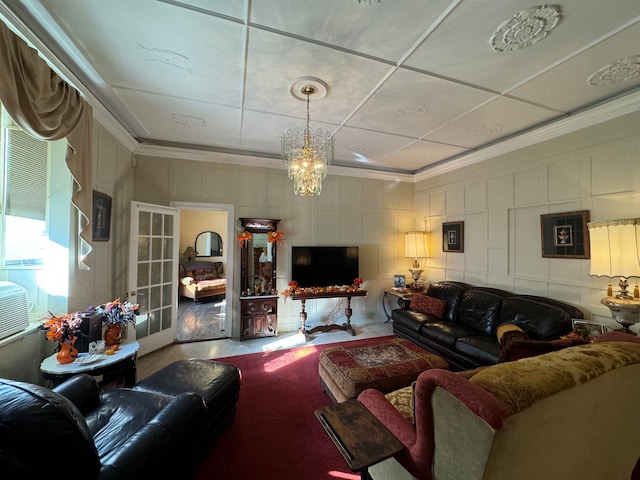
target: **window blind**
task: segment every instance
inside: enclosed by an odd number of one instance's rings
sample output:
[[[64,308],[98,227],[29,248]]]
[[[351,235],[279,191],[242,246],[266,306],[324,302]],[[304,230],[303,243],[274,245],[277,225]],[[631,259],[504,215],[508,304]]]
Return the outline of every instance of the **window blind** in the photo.
[[[46,220],[48,142],[37,139],[26,133],[17,127],[7,127],[5,131],[6,165],[6,182],[5,214],[41,220]]]

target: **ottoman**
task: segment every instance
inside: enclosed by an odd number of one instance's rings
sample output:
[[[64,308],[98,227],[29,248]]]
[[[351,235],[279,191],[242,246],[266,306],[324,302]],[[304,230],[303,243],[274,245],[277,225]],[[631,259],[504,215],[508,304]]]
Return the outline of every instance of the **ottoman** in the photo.
[[[322,351],[319,358],[319,374],[321,383],[324,390],[335,403],[356,397],[365,389],[371,388],[387,393],[410,385],[422,371],[434,368],[449,369],[447,362],[441,358],[419,347],[408,340],[396,338],[365,347],[350,348],[341,346],[329,347]]]
[[[205,450],[212,445],[231,420],[237,408],[241,383],[241,372],[235,365],[209,360],[194,358],[175,361],[136,383],[132,390],[159,393],[172,396],[178,395],[184,392],[194,392],[202,397],[207,408],[207,419],[206,424],[202,426],[206,433],[206,442],[203,446]]]

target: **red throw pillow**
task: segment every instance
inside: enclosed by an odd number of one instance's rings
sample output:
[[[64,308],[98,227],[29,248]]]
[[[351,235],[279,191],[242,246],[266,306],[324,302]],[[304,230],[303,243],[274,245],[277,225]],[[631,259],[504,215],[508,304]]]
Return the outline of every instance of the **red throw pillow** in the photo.
[[[410,303],[409,309],[434,316],[438,318],[442,318],[446,308],[446,301],[422,294],[414,294]]]

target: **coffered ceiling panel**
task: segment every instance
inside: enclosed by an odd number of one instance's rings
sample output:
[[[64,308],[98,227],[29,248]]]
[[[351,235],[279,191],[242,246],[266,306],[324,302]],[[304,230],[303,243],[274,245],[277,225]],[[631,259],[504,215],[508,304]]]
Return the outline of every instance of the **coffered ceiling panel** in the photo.
[[[488,144],[500,138],[511,135],[530,125],[537,125],[557,117],[558,113],[529,104],[507,98],[500,97],[450,123],[441,129],[427,136],[425,139],[464,147],[475,148]]]
[[[405,148],[401,150],[383,158],[379,163],[389,167],[393,167],[399,164],[410,169],[417,170],[426,166],[434,165],[439,162],[463,153],[469,149],[420,140],[411,144]]]
[[[240,154],[279,160],[281,133],[290,128],[304,128],[307,111],[304,96],[290,88],[301,77],[315,77],[325,98],[311,97],[309,112],[311,129],[322,128],[335,136],[335,165],[373,171],[410,174],[417,178],[489,157],[491,151],[505,152],[561,131],[566,132],[600,121],[640,109],[640,0],[564,0],[550,5],[523,0],[381,0],[375,2],[339,0],[0,0],[0,17],[46,57],[47,61],[88,98],[108,128],[141,154],[155,145],[166,145],[182,159],[204,151],[225,152],[229,161],[245,161]]]
[[[316,44],[309,44],[304,41],[260,30],[252,30],[249,42],[245,96],[245,108],[255,110],[295,116],[306,119],[306,109],[305,102],[295,99],[290,92],[290,88],[296,79],[307,76],[316,77],[324,81],[328,86],[327,96],[320,101],[313,101],[313,105],[310,109],[314,119],[339,124],[355,109],[362,100],[390,70],[391,66],[373,60]]]
[[[412,71],[398,69],[387,80],[367,101],[347,123],[347,125],[413,136],[418,138],[434,130],[438,127],[496,96],[487,92]]]
[[[604,100],[622,92],[640,87],[640,23],[635,23],[614,36],[607,39],[569,60],[551,69],[537,78],[511,91],[512,95],[540,104],[551,105],[566,112],[571,112],[583,106]],[[616,52],[617,58],[612,58],[612,52]]]

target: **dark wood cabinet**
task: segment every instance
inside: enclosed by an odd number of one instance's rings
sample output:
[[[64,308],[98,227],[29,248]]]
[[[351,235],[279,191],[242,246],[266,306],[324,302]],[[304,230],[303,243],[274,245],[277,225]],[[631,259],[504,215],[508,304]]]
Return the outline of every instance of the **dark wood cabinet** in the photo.
[[[278,297],[270,295],[268,296],[258,296],[242,298],[241,303],[242,328],[241,339],[255,338],[269,336],[277,336],[277,307]]]
[[[278,293],[276,289],[277,263],[277,236],[272,235],[277,232],[278,219],[239,218],[242,231],[251,233],[251,238],[243,241],[241,251],[241,290],[240,295],[241,327],[240,340],[270,336],[276,336],[278,331],[277,322],[277,315]]]

